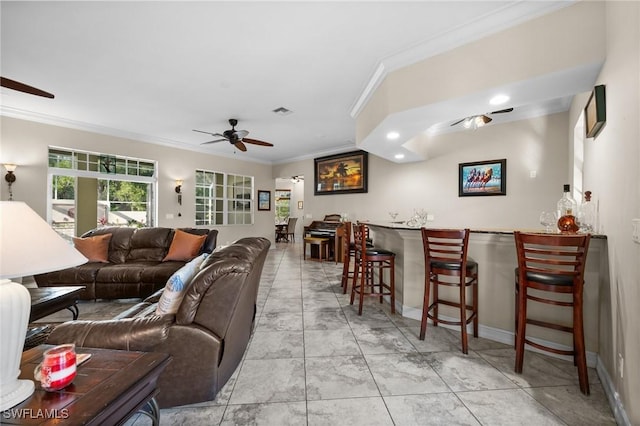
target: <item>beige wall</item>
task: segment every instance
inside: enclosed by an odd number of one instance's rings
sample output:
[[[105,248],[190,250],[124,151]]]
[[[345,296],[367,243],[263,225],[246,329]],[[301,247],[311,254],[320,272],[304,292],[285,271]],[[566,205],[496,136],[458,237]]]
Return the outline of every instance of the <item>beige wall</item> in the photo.
[[[640,216],[640,2],[606,2],[606,42],[607,58],[596,84],[606,84],[607,123],[596,139],[587,139],[585,145],[584,188],[592,190],[599,205],[599,217],[602,230],[608,235],[610,288],[601,289],[600,357],[608,374],[612,380],[631,424],[640,424],[640,374],[638,368],[640,361],[640,334],[638,330],[640,318],[640,245],[631,240],[631,220]],[[569,137],[572,138],[573,128],[587,101],[588,92],[575,98],[570,111]],[[619,375],[618,354],[624,358],[623,378]]]
[[[158,161],[158,213],[157,217],[159,226],[174,227],[187,227],[194,226],[195,209],[195,195],[194,191],[195,169],[200,169],[249,175],[255,177],[255,189],[274,191],[274,183],[270,165],[231,159],[140,142],[132,140],[10,118],[2,116],[1,123],[0,162],[15,162],[18,166],[16,173],[17,179],[13,187],[15,200],[24,201],[46,219],[47,185],[47,164],[48,146],[55,146],[128,156]],[[225,244],[245,236],[263,236],[273,240],[274,211],[255,211],[255,225],[215,227],[219,230],[218,244]],[[176,179],[183,179],[183,203],[180,209],[174,189]],[[7,185],[0,185],[0,198],[4,200],[8,199]],[[174,219],[168,219],[167,214],[174,214]],[[182,217],[176,216],[180,210]]]
[[[304,222],[322,219],[326,213],[345,212],[353,220],[389,221],[388,211],[398,211],[398,220],[407,220],[415,209],[423,208],[436,217],[433,226],[469,226],[475,228],[539,228],[538,216],[542,210],[554,208],[562,193],[562,184],[567,183],[568,175],[564,167],[568,163],[567,131],[567,112],[508,123],[500,126],[488,126],[472,132],[459,132],[442,135],[432,141],[438,154],[426,161],[400,165],[369,154],[368,194],[354,194],[313,196],[313,160],[309,160],[274,166],[274,176],[305,175],[305,212],[313,215]],[[458,163],[463,162],[489,160],[507,158],[507,196],[458,197]],[[530,170],[536,170],[537,178],[530,178]]]

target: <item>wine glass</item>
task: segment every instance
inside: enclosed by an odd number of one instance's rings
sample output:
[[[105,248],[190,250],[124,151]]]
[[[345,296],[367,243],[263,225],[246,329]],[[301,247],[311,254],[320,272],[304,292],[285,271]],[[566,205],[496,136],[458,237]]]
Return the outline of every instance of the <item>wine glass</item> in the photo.
[[[396,221],[395,220],[398,215],[398,212],[393,211],[395,212],[390,212],[388,213],[390,216],[392,220],[392,221]]]
[[[557,226],[557,216],[556,212],[547,211],[543,211],[540,215],[539,220],[541,224],[545,227],[545,232],[549,233],[553,232],[555,224]]]

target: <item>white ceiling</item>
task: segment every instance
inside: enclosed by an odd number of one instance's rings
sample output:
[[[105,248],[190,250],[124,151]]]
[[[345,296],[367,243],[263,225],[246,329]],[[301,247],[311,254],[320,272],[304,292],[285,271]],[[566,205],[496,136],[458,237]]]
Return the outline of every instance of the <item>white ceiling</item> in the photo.
[[[277,163],[355,149],[355,117],[383,66],[385,73],[567,5],[570,1],[364,2],[241,2],[1,2],[1,75],[56,94],[53,100],[2,89],[1,114],[248,160]],[[249,145],[247,153],[237,152],[226,142],[204,146],[200,144],[212,138],[191,129],[219,132],[229,129],[228,118],[238,118],[238,128],[250,131],[249,137],[274,143],[274,148]],[[567,100],[547,100],[528,107],[539,113],[568,106]],[[448,122],[467,115],[469,105],[447,104]],[[294,112],[283,117],[271,111],[282,106]]]

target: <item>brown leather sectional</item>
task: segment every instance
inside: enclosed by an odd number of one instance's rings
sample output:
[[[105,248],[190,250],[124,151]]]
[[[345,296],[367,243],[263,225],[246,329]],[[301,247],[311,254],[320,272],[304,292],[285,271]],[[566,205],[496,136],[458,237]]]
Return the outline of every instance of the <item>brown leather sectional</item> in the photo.
[[[112,233],[108,253],[109,263],[91,262],[78,266],[34,276],[39,287],[48,287],[78,285],[83,285],[87,289],[80,295],[80,299],[101,299],[144,298],[163,288],[171,275],[187,263],[182,261],[161,261],[166,255],[173,239],[174,229],[161,227],[140,228],[120,227],[103,227],[86,232],[82,237],[88,237]],[[183,231],[198,235],[207,235],[200,253],[210,253],[215,249],[218,231],[198,228],[179,228]]]
[[[162,295],[160,291],[112,320],[102,321],[71,321],[57,326],[48,338],[48,344],[75,343],[77,347],[91,347],[137,351],[148,351],[168,353],[173,358],[159,379],[159,393],[157,399],[161,408],[212,400],[229,379],[240,362],[245,351],[252,331],[255,318],[257,293],[262,271],[270,244],[269,239],[253,237],[242,239],[213,253],[207,258],[187,289],[176,315],[155,315],[156,303]]]

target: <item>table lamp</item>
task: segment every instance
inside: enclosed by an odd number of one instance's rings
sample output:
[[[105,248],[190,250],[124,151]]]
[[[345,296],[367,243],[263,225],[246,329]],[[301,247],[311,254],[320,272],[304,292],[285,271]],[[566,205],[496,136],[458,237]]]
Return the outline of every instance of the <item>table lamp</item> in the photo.
[[[21,284],[11,281],[11,278],[23,277],[66,268],[86,263],[87,259],[59,235],[34,211],[23,202],[11,201],[0,201],[0,411],[8,409],[28,398],[34,392],[34,383],[30,380],[18,380],[20,363],[28,324],[31,302],[28,290]]]

